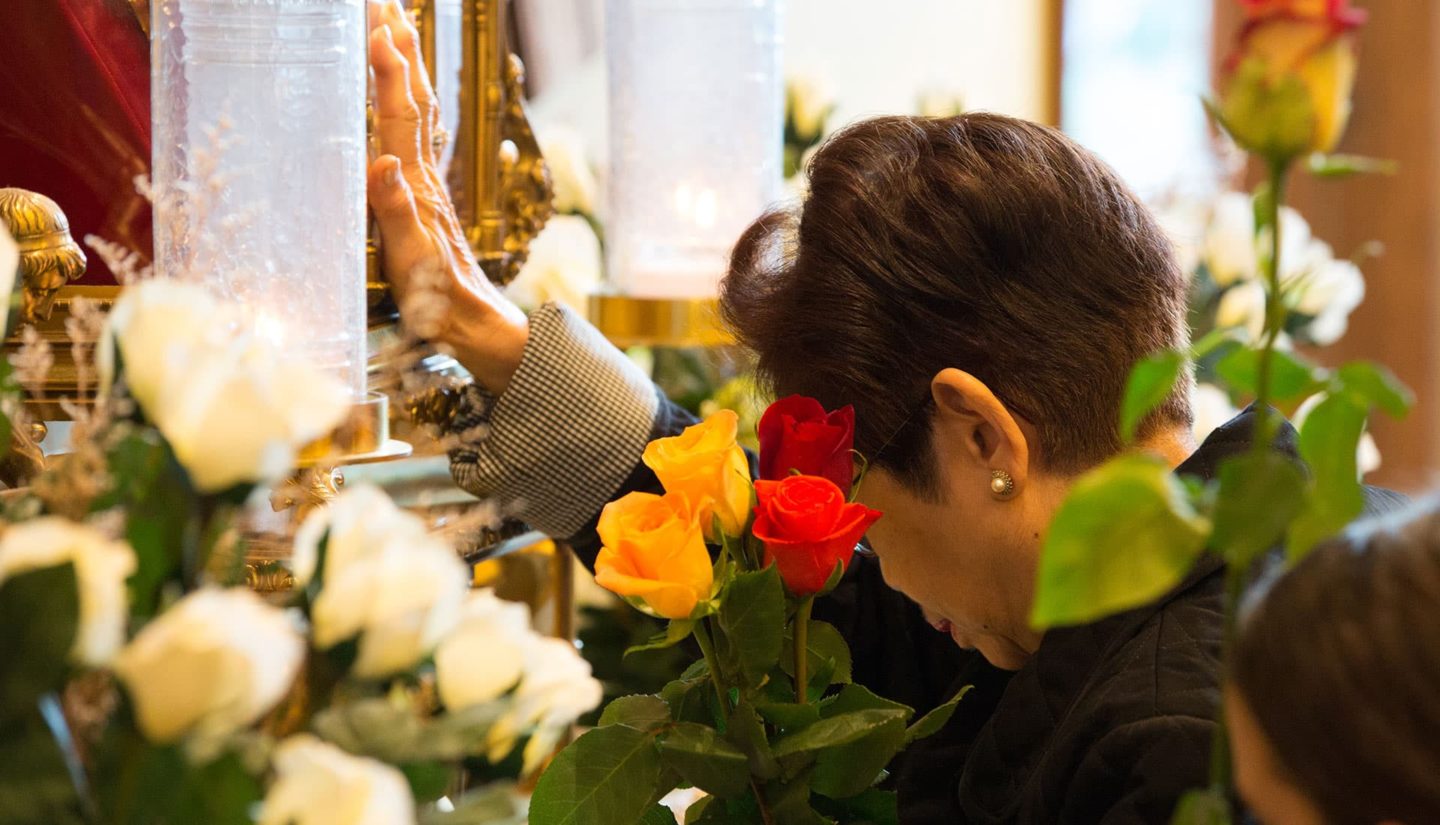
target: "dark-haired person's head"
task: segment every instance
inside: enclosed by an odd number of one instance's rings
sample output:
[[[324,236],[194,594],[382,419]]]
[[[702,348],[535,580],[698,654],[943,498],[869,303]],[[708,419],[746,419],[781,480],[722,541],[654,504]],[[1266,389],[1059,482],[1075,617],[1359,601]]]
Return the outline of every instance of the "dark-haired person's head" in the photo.
[[[871,463],[860,497],[887,514],[869,535],[887,581],[922,605],[932,622],[1001,667],[1017,668],[1040,643],[1027,622],[1041,538],[1073,478],[1119,451],[1118,421],[1124,388],[1132,365],[1154,351],[1187,345],[1186,280],[1153,217],[1107,165],[1057,131],[1014,118],[978,113],[949,118],[886,117],[856,123],[827,140],[809,164],[809,192],[800,207],[764,215],[739,240],[722,290],[722,313],[756,357],[758,375],[777,395],[806,394],[832,408],[851,403],[856,407],[856,450]],[[1142,423],[1140,438],[1179,461],[1190,448],[1187,384]]]
[[[1432,502],[1403,513],[1352,527],[1347,534],[1319,548],[1257,595],[1242,623],[1225,692],[1225,714],[1234,748],[1236,785],[1252,812],[1266,825],[1358,825],[1440,823],[1440,509]]]

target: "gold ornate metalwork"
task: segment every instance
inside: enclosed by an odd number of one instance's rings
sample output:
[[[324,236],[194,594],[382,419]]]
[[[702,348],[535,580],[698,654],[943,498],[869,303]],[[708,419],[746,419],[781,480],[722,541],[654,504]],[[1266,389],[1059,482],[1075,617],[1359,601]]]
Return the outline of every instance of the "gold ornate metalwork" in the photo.
[[[85,274],[87,262],[85,254],[71,236],[68,219],[55,201],[43,195],[18,188],[2,188],[0,192],[0,221],[6,225],[19,248],[21,255],[19,272],[23,291],[22,321],[26,323],[49,320],[58,290]]]
[[[315,508],[324,506],[338,496],[345,483],[344,475],[337,466],[316,466],[301,470],[279,485],[271,495],[271,506],[277,512],[295,508],[294,522],[298,523]]]
[[[590,316],[599,330],[611,341],[620,347],[637,346],[707,347],[734,344],[733,338],[719,321],[717,302],[713,299],[662,299],[600,294],[590,298]]]
[[[245,568],[247,584],[253,590],[259,593],[274,593],[287,591],[294,587],[295,581],[293,573],[283,564],[277,561],[270,560],[247,563]]]
[[[465,0],[462,17],[464,40],[462,48],[461,118],[450,184],[466,235],[489,279],[503,285],[511,281],[525,260],[529,243],[553,211],[550,179],[524,111],[523,65],[509,50],[505,35],[506,0]]]

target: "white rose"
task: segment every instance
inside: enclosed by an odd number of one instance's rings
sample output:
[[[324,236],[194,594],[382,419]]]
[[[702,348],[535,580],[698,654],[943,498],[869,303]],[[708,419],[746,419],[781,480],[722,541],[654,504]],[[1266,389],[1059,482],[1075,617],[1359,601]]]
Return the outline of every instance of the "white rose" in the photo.
[[[529,610],[525,605],[498,599],[490,589],[472,592],[463,607],[459,625],[439,645],[434,655],[439,696],[450,711],[457,711],[494,700],[515,686],[524,672],[524,650],[539,639],[530,627]]]
[[[331,506],[309,516],[296,537],[296,581],[307,581],[313,573],[320,537],[329,532],[320,591],[311,610],[315,645],[323,650],[359,635],[359,650],[352,671],[359,678],[378,679],[410,669],[420,662],[458,622],[469,583],[468,570],[450,545],[428,531],[421,519],[398,509],[384,494],[371,487],[357,487],[341,495]]]
[[[1251,196],[1240,193],[1227,193],[1217,198],[1205,240],[1204,256],[1213,282],[1222,287],[1259,277],[1259,251],[1266,242],[1255,230],[1253,202]],[[1281,236],[1281,276],[1302,265],[1307,247],[1311,240],[1311,231],[1307,222],[1293,208],[1283,207],[1280,212]]]
[[[1363,301],[1366,291],[1364,278],[1358,267],[1351,261],[1334,259],[1327,244],[1316,242],[1312,247],[1309,264],[1304,272],[1294,276],[1292,300],[1297,311],[1314,318],[1306,327],[1307,336],[1317,345],[1329,345],[1340,339],[1348,329],[1348,317]]]
[[[99,353],[103,385],[112,382],[117,348],[127,385],[147,418],[162,432],[195,484],[202,492],[219,492],[239,484],[272,482],[293,467],[297,450],[335,428],[351,405],[348,392],[333,376],[283,353],[273,342],[252,333],[233,307],[220,302],[201,286],[156,279],[126,288],[111,314]]]
[[[394,767],[369,758],[355,756],[309,735],[302,734],[287,739],[277,747],[274,757],[276,779],[267,792],[259,813],[259,825],[404,825],[415,822],[415,803],[405,776]]]
[[[0,224],[0,293],[7,297],[12,295],[19,266],[20,256],[19,249],[5,225]],[[7,311],[0,313],[0,336],[6,334],[9,314],[7,305]]]
[[[1382,463],[1382,457],[1377,445],[1370,432],[1366,431],[1362,433],[1361,437],[1357,444],[1357,467],[1359,476],[1363,478],[1366,475],[1379,469]],[[1292,419],[1293,426],[1298,429],[1302,427],[1309,414],[1325,397],[1323,393],[1314,395],[1306,399],[1296,411]]]
[[[1213,384],[1197,383],[1191,391],[1191,404],[1193,419],[1192,431],[1197,444],[1202,443],[1217,429],[1235,417],[1239,411],[1235,408],[1226,392]]]
[[[539,135],[541,152],[550,173],[554,194],[553,204],[557,212],[563,215],[572,214],[595,215],[598,185],[588,160],[583,139],[578,131],[565,127],[549,127]]]
[[[1215,324],[1222,328],[1240,328],[1248,332],[1251,340],[1259,340],[1265,326],[1266,304],[1265,289],[1259,281],[1250,280],[1240,282],[1229,288],[1222,294],[1216,313]]]
[[[559,301],[583,316],[587,312],[589,296],[598,290],[602,280],[603,266],[601,249],[595,233],[585,218],[574,215],[556,215],[531,243],[529,254],[517,277],[507,288],[508,296],[522,306],[535,309],[550,301]]]
[[[494,725],[489,734],[490,758],[498,762],[513,748],[516,737],[533,726],[534,731],[525,749],[522,772],[528,774],[543,761],[576,718],[599,705],[603,697],[603,687],[592,675],[590,663],[583,659],[569,640],[540,637],[526,648],[524,658],[524,674],[513,696],[511,710]]]
[[[73,562],[77,582],[79,606],[77,632],[70,654],[72,660],[83,665],[100,666],[107,665],[123,644],[128,613],[127,578],[136,570],[136,558],[129,544],[113,540],[93,528],[57,517],[44,517],[10,526],[0,536],[0,583],[13,576],[37,569]]]
[[[289,692],[304,659],[305,645],[290,615],[245,588],[206,588],[189,594],[144,627],[116,659],[114,668],[134,703],[140,728],[151,741],[168,743],[190,735],[202,739],[220,738],[255,723]]]

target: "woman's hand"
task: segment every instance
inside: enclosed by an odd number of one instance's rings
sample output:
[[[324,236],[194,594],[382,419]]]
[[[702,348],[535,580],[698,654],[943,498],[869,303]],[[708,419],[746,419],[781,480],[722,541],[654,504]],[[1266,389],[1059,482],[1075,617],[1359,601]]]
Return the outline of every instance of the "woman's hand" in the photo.
[[[439,111],[419,49],[417,32],[396,0],[369,0],[371,65],[374,71],[378,139],[382,153],[369,168],[368,193],[381,233],[384,269],[406,320],[420,334],[451,348],[457,358],[489,392],[502,393],[518,367],[529,334],[525,315],[487,278],[471,251],[438,168],[440,123]],[[436,306],[440,316],[425,322],[417,318]]]

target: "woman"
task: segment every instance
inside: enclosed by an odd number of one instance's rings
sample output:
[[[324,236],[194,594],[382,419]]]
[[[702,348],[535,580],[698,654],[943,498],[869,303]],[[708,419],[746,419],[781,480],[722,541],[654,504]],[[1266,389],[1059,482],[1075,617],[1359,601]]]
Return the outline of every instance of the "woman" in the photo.
[[[1130,365],[1157,349],[1186,346],[1186,283],[1153,219],[1107,167],[1054,130],[997,115],[968,115],[949,119],[886,118],[860,123],[831,138],[811,162],[809,195],[799,212],[767,214],[740,238],[724,288],[723,311],[776,395],[799,393],[856,409],[855,447],[872,465],[860,497],[886,515],[868,537],[877,559],[860,559],[815,613],[837,625],[853,647],[857,682],[924,711],[967,683],[977,686],[951,724],[893,766],[903,822],[1164,823],[1181,792],[1204,783],[1217,704],[1221,579],[1218,562],[1204,561],[1176,590],[1153,604],[1092,625],[1037,634],[1027,625],[1042,535],[1075,476],[1120,450],[1116,421]],[[546,306],[527,319],[490,285],[471,259],[433,165],[434,102],[415,55],[415,35],[391,4],[372,39],[383,149],[371,172],[371,195],[395,288],[402,296],[416,288],[418,273],[435,273],[451,313],[436,335],[477,378],[457,430],[483,429],[486,436],[451,455],[457,481],[478,495],[501,497],[534,525],[569,541],[588,563],[598,553],[595,518],[607,500],[657,483],[638,460],[646,442],[693,423],[593,329],[560,307]],[[1210,478],[1219,460],[1247,447],[1248,420],[1241,417],[1194,451],[1185,385],[1141,426],[1141,443],[1187,473]],[[1294,454],[1293,430],[1279,446]]]
[[[1440,644],[1440,510],[1433,503],[1405,514],[1358,525],[1340,538],[1318,548],[1259,598],[1244,620],[1225,697],[1225,718],[1232,738],[1238,790],[1258,819],[1268,825],[1361,825],[1440,822]]]

